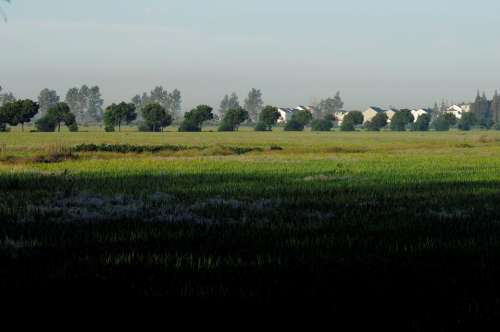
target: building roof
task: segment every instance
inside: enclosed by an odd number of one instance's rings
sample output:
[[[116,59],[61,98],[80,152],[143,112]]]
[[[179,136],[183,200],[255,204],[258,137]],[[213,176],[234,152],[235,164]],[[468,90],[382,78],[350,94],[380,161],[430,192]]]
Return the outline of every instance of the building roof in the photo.
[[[378,113],[379,112],[385,112],[385,110],[379,107],[372,106],[368,109],[371,109]]]

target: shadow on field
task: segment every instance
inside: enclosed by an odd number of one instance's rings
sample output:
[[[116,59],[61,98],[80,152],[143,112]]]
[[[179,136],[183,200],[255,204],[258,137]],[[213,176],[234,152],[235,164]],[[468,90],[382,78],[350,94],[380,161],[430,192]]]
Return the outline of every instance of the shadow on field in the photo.
[[[500,210],[500,183],[492,181],[414,183],[401,185],[371,182],[323,181],[297,181],[302,175],[293,178],[276,175],[215,174],[211,176],[173,175],[93,176],[15,174],[0,176],[1,193],[0,214],[0,292],[12,295],[118,296],[155,295],[247,302],[266,307],[316,308],[340,314],[349,312],[391,314],[410,323],[409,329],[423,329],[427,326],[449,329],[487,322],[498,318],[500,299]]]

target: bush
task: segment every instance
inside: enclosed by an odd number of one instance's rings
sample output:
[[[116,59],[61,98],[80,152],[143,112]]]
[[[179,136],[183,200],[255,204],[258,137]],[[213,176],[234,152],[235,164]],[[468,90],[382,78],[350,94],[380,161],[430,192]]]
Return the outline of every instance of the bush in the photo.
[[[355,126],[354,121],[350,118],[344,118],[344,120],[341,125],[340,128],[340,130],[346,132],[350,132],[355,131]]]
[[[313,120],[311,124],[312,131],[330,131],[333,129],[333,125],[334,126],[332,121],[325,119],[316,119],[318,120]]]
[[[105,132],[115,132],[115,127],[113,126],[107,126],[103,129],[105,129]]]
[[[415,123],[414,122],[413,129],[415,131],[428,131],[429,129],[431,119],[430,115],[426,114],[422,114],[422,116],[421,114]]]
[[[368,131],[380,131],[380,129],[375,122],[371,121],[369,121],[365,123],[364,128]]]
[[[458,127],[460,130],[467,131],[471,130],[472,126],[476,125],[478,122],[477,118],[475,114],[471,112],[468,112],[463,114],[461,118],[458,122]]]
[[[269,127],[263,122],[258,122],[255,127],[255,131],[270,131]]]
[[[449,131],[450,129],[450,124],[448,120],[445,117],[441,116],[440,116],[432,123],[432,127],[437,131]]]
[[[49,116],[47,115],[46,115],[41,118],[35,122],[35,126],[39,132],[54,132],[57,126],[57,125],[56,121]]]
[[[305,127],[306,126],[302,123],[296,120],[291,119],[288,123],[287,122],[284,128],[285,131],[303,131]]]

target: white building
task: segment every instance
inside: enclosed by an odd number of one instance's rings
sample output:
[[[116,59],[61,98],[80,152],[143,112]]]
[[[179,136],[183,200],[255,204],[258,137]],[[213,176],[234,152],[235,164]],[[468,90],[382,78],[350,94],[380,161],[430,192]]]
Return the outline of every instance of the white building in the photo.
[[[347,111],[338,111],[337,113],[336,111],[334,115],[338,123],[338,125],[340,125],[342,124],[345,117],[345,116],[350,113]]]
[[[277,122],[279,123],[277,124],[284,124],[288,123],[291,119],[294,113],[298,111],[307,111],[311,113],[312,114],[314,110],[312,107],[306,106],[298,106],[294,108],[290,108],[282,107],[278,108],[278,112],[280,113],[280,117]]]
[[[464,104],[462,105],[453,105],[447,109],[447,113],[454,114],[457,119],[461,119],[463,114],[471,111],[471,105],[469,104]]]
[[[378,113],[382,113],[387,111],[379,107],[376,107],[372,106],[363,112],[364,120],[365,123],[371,121]]]
[[[391,108],[392,109],[390,109],[385,112],[388,117],[388,122],[389,124],[392,120],[392,119],[394,116],[399,110]]]
[[[420,109],[416,110],[411,110],[411,114],[412,114],[414,118],[414,122],[416,122],[421,115],[430,114],[430,112],[428,110],[424,109]]]

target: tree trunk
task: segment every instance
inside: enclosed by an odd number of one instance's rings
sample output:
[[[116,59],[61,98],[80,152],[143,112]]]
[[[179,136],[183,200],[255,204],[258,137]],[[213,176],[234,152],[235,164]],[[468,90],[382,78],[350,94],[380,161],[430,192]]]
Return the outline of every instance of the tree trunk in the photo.
[[[120,133],[121,131],[121,122],[118,123],[119,131]]]
[[[22,128],[22,132],[24,132],[24,123],[21,123]]]
[[[61,128],[61,124],[59,121],[58,126],[58,131],[59,133]]]

